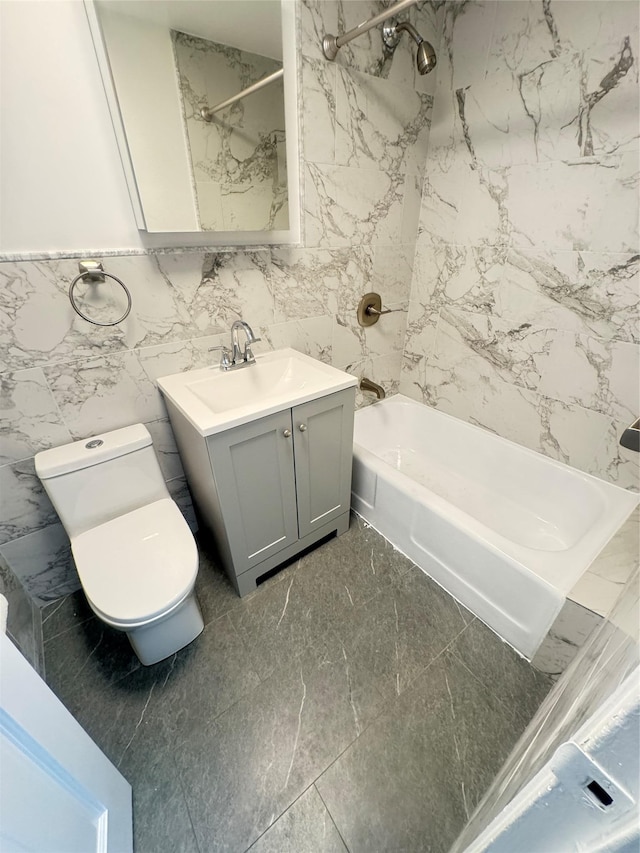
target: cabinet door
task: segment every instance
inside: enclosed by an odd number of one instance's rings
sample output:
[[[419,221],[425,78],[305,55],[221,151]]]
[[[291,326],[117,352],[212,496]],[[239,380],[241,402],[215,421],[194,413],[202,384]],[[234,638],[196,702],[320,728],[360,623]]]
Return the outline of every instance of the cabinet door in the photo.
[[[355,390],[350,388],[299,406],[292,409],[298,507],[298,525],[301,538],[350,509]]]
[[[207,441],[212,468],[236,574],[240,574],[296,541],[298,537],[291,412],[287,410],[209,437]]]

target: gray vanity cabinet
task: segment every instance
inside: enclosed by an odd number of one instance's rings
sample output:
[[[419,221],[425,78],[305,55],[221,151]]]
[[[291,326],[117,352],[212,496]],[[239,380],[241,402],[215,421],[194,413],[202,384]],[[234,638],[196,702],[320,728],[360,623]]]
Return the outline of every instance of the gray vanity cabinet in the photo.
[[[208,486],[201,467],[203,459],[190,461],[190,442],[181,439],[182,428],[175,432],[190,484],[202,517],[215,533],[226,568],[240,595],[255,589],[257,578],[333,531],[343,532],[349,527],[354,407],[355,389],[349,388],[212,435],[204,439],[212,478]],[[169,407],[175,430],[177,414]]]
[[[354,393],[351,388],[292,408],[295,470],[296,474],[298,527],[300,539],[307,536],[350,510],[353,431]]]
[[[236,574],[242,573],[297,541],[298,533],[295,473],[292,446],[292,425],[291,410],[290,409],[206,438],[208,449]]]

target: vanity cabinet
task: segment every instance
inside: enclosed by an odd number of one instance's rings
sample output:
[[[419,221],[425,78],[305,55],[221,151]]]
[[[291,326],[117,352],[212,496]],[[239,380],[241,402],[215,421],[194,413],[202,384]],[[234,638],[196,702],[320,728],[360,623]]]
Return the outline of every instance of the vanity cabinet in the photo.
[[[225,567],[239,594],[244,595],[256,588],[256,579],[332,532],[343,533],[349,526],[355,389],[351,387],[204,437],[198,435],[178,409],[166,400],[189,484],[201,519],[213,532]]]

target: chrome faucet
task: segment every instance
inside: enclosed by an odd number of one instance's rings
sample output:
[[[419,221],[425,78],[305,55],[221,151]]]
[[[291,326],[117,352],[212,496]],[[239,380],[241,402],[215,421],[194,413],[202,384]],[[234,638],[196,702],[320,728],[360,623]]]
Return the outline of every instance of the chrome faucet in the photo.
[[[251,349],[252,344],[262,340],[255,336],[249,324],[242,320],[237,320],[232,324],[231,331],[231,350],[223,345],[212,347],[208,351],[222,350],[220,365],[221,370],[232,370],[248,366],[255,363],[255,357]],[[244,331],[246,338],[245,345],[243,351],[240,347],[238,335],[240,331]]]
[[[251,350],[251,345],[260,339],[255,337],[253,331],[248,323],[242,320],[236,320],[232,325],[231,329],[232,351],[233,352],[232,361],[235,365],[241,362],[247,363],[256,361]],[[246,337],[245,348],[241,353],[238,338],[238,332],[244,331]]]

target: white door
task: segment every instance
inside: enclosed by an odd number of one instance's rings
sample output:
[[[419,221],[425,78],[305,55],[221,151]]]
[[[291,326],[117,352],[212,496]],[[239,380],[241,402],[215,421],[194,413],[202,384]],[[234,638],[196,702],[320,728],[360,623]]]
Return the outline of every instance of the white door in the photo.
[[[0,853],[23,851],[55,853],[129,853],[132,849],[132,820],[131,787],[32,668],[4,634],[0,633]]]

